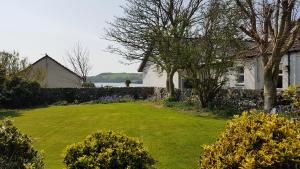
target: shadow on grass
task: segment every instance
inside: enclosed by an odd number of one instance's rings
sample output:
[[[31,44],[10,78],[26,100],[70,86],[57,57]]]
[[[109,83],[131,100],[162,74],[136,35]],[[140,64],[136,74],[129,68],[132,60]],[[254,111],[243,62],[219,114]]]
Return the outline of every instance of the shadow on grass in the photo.
[[[171,108],[177,110],[182,111],[186,113],[193,114],[194,116],[204,118],[223,119],[227,120],[232,119],[234,115],[237,115],[242,114],[234,110],[230,109],[224,109],[206,108],[201,108],[199,105],[195,104],[189,104],[181,102],[163,102],[162,105],[164,107]]]
[[[197,117],[205,118],[209,118],[212,119],[210,118],[217,119],[228,120],[232,119],[235,114],[236,116],[236,113],[233,114],[231,111],[223,110],[207,109],[198,109],[196,114],[194,115]]]
[[[211,109],[212,108],[206,110],[210,112],[211,112],[212,115],[218,118],[227,119],[231,119],[236,115],[240,115],[241,113],[235,110],[229,109],[215,109],[217,108]]]
[[[0,111],[0,120],[2,120],[8,118],[8,117],[11,118],[22,116],[22,113],[21,113],[17,111]]]

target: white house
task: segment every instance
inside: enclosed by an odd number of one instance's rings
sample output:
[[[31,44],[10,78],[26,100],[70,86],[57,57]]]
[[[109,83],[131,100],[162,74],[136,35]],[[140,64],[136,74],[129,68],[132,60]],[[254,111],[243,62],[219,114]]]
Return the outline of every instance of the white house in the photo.
[[[246,89],[252,89],[259,90],[263,89],[264,80],[263,77],[263,71],[262,58],[254,54],[249,56],[247,60],[240,64],[237,63],[237,68],[234,73],[229,73],[228,78],[228,87]],[[283,89],[287,88],[291,84],[300,84],[300,38],[298,38],[291,49],[289,51],[282,59],[280,66],[280,71],[278,83],[278,88]],[[143,60],[138,70],[138,71],[143,73],[143,85],[146,87],[166,87],[166,73],[158,71],[154,65],[150,63],[146,60]],[[184,87],[184,80],[177,72],[174,77],[174,83],[176,88],[183,89]]]
[[[29,79],[35,80],[39,82],[42,88],[81,88],[82,86],[82,78],[78,75],[61,64],[52,58],[47,55],[45,56],[34,63],[28,68],[25,70],[27,75]]]

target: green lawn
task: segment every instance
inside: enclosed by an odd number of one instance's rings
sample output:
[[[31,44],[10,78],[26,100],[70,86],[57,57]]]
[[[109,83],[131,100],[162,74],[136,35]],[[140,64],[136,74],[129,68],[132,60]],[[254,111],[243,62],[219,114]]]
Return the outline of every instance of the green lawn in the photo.
[[[23,132],[31,136],[34,140],[34,146],[39,150],[43,150],[45,154],[46,169],[59,169],[64,167],[62,157],[63,151],[66,146],[75,142],[81,141],[88,135],[98,130],[111,130],[121,132],[133,137],[136,137],[143,142],[145,147],[158,162],[156,168],[165,169],[193,169],[197,168],[199,157],[201,154],[201,145],[213,142],[218,134],[225,127],[226,119],[220,119],[202,115],[204,113],[182,112],[166,108],[162,108],[149,103],[138,103],[109,104],[62,106],[55,106],[51,107],[17,111],[12,111],[8,113],[0,112],[0,117],[7,117],[13,120],[16,126]]]

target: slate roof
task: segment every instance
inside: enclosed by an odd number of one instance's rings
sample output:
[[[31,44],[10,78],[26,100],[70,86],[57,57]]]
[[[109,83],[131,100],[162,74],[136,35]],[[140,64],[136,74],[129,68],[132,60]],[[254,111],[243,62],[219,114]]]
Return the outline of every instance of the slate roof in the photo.
[[[256,57],[258,54],[259,56],[259,50],[257,46],[255,46],[255,42],[252,42],[252,45],[250,42],[249,48],[250,49],[239,53],[238,55],[240,55],[240,58],[247,57],[245,58],[249,58]],[[295,41],[293,45],[289,50],[288,52],[291,53],[300,51],[300,34],[295,40]]]

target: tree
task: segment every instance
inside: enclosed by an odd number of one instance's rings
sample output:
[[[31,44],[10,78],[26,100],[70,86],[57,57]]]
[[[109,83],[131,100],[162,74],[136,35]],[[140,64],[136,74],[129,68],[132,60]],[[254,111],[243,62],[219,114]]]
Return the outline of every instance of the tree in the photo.
[[[40,68],[41,69],[35,69],[32,72],[33,68],[28,62],[28,58],[21,58],[18,52],[13,51],[15,52],[10,53],[10,52],[3,51],[1,52],[0,53],[0,66],[4,74],[4,79],[11,79],[15,77],[20,77],[24,79],[24,80],[35,81],[41,83],[44,79],[46,77],[46,73],[44,69]]]
[[[236,28],[237,18],[231,8],[233,4],[229,1],[225,0],[211,0],[205,10],[203,20],[199,26],[198,33],[200,37],[194,39],[190,39],[185,43],[189,45],[185,48],[180,50],[182,51],[186,50],[185,55],[190,59],[184,63],[186,63],[182,75],[189,81],[193,88],[201,103],[201,106],[205,108],[218,94],[227,81],[226,75],[229,73],[234,63],[234,57],[233,53],[242,47],[241,38]]]
[[[117,17],[114,23],[110,23],[111,28],[107,32],[107,39],[113,41],[122,46],[111,46],[110,51],[126,57],[129,61],[140,60],[144,59],[155,64],[161,71],[166,71],[167,75],[166,87],[167,87],[170,97],[174,97],[175,93],[173,79],[173,77],[176,71],[181,68],[182,61],[181,59],[185,57],[179,49],[182,41],[187,38],[186,35],[196,24],[199,20],[199,11],[201,8],[201,4],[202,0],[127,0],[127,4],[122,7],[124,11],[124,17]]]
[[[69,51],[67,55],[69,64],[72,66],[74,72],[75,72],[81,76],[83,80],[84,84],[87,80],[87,77],[91,69],[91,66],[89,60],[89,51],[86,47],[85,49],[80,42],[77,42],[72,50]]]
[[[19,53],[15,52],[11,53],[5,51],[1,51],[3,52],[0,52],[0,65],[5,71],[6,76],[8,77],[20,75],[20,72],[24,70],[29,66],[28,62],[26,58],[22,59],[20,57]]]
[[[298,8],[297,4],[297,0],[235,0],[239,13],[242,17],[240,27],[241,31],[254,40],[258,48],[259,53],[262,59],[264,70],[264,108],[269,113],[276,103],[276,90],[281,59],[287,53],[294,43],[300,28],[300,18],[297,12]]]
[[[6,77],[6,73],[4,68],[0,65],[0,100],[4,99],[2,98],[4,98],[4,90]],[[1,101],[0,102],[0,106],[2,103],[2,101]]]
[[[0,65],[0,92],[2,90],[6,79],[6,72],[4,68]]]

